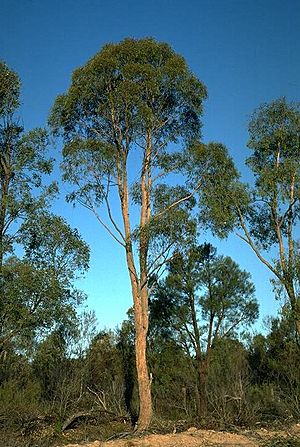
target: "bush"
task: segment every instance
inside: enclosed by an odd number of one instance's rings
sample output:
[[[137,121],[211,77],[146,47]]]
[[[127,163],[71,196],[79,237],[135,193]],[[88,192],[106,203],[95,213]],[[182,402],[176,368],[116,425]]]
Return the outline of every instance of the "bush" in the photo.
[[[2,426],[16,426],[21,427],[29,420],[40,415],[42,408],[40,400],[40,385],[36,382],[29,382],[20,388],[20,384],[15,380],[11,379],[4,382],[0,387],[0,418]]]

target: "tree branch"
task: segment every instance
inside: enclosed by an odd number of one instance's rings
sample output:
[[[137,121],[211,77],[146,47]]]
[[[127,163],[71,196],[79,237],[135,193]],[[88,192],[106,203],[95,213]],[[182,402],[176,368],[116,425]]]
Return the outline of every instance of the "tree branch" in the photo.
[[[158,218],[160,217],[181,203],[186,201],[193,197],[194,195],[200,188],[203,183],[204,182],[199,182],[196,188],[190,193],[186,196],[177,200],[171,204],[166,208],[164,210],[157,214],[152,216],[152,218],[153,220]]]
[[[112,215],[112,214],[108,198],[109,185],[110,181],[108,178],[107,183],[107,191],[105,195],[104,194],[104,198],[107,210],[108,215],[111,222],[113,226],[120,236],[121,238],[124,242],[125,244],[125,236],[122,232],[118,225],[116,223]]]
[[[82,199],[78,198],[77,197],[77,201],[83,206],[93,212],[95,216],[98,221],[105,229],[115,241],[119,243],[121,246],[125,248],[126,246],[126,244],[119,239],[108,226],[101,218],[98,212],[93,204],[84,202]]]
[[[239,218],[240,223],[245,235],[245,237],[238,233],[236,233],[237,236],[248,244],[252,249],[258,258],[280,281],[282,281],[282,278],[278,271],[262,256],[259,250],[254,243],[247,228],[241,211],[239,207],[237,207]]]

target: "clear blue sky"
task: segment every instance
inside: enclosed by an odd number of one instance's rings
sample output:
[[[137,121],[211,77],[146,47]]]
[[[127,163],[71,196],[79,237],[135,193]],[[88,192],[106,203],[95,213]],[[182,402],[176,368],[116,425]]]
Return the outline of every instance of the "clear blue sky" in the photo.
[[[300,1],[294,0],[155,0],[0,0],[0,57],[20,75],[23,86],[21,113],[26,129],[45,125],[51,105],[58,94],[64,92],[69,84],[72,71],[82,65],[106,43],[119,41],[126,37],[139,38],[149,36],[169,43],[176,51],[184,56],[191,68],[208,88],[209,98],[205,105],[203,136],[205,141],[213,140],[223,142],[229,149],[243,175],[249,177],[242,163],[247,156],[247,123],[254,108],[277,97],[285,96],[290,100],[300,100]],[[76,226],[92,248],[91,267],[86,279],[80,285],[89,294],[88,306],[95,309],[101,326],[113,327],[122,321],[131,302],[130,289],[122,251],[107,236],[88,213],[79,207],[73,209],[61,199],[55,206],[55,211],[65,216],[72,226]],[[261,316],[274,313],[276,306],[269,282],[269,273],[242,242],[233,236],[218,245],[220,252],[230,255],[245,269],[251,272],[261,306]],[[58,159],[60,147],[50,149],[52,153]],[[62,191],[62,198],[67,190],[66,185]]]

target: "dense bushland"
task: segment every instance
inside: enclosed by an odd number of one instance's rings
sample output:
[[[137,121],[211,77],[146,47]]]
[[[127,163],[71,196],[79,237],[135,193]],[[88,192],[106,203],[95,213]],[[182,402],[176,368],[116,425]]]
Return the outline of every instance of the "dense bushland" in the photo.
[[[196,361],[176,339],[157,336],[149,345],[149,359],[152,376],[154,410],[155,414],[154,422],[160,420],[162,426],[170,427],[170,422],[183,428],[188,424],[219,429],[228,429],[278,423],[288,423],[299,419],[299,395],[300,387],[299,368],[300,354],[293,327],[286,317],[271,320],[270,332],[265,335],[259,334],[245,344],[233,337],[216,340],[212,348],[206,391],[207,408],[203,415],[199,414],[198,399],[198,382]],[[54,427],[57,435],[63,430],[89,423],[103,432],[107,426],[115,428],[114,423],[120,423],[118,430],[127,430],[129,425],[136,420],[138,408],[136,376],[133,361],[134,349],[130,327],[133,323],[127,319],[119,330],[96,333],[79,356],[67,350],[65,335],[56,331],[50,334],[29,353],[9,353],[1,364],[0,407],[0,419],[2,429],[20,433],[25,430],[28,435],[33,434],[40,425]],[[72,340],[73,347],[76,348],[76,340]]]

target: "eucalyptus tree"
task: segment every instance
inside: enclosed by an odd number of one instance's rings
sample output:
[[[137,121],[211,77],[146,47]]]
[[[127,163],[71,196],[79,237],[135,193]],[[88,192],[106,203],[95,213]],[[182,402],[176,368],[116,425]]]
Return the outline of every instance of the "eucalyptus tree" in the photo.
[[[227,256],[218,256],[215,249],[209,244],[204,244],[200,246],[193,246],[170,261],[167,276],[160,281],[153,294],[150,307],[152,328],[165,331],[169,329],[176,340],[185,350],[192,360],[195,359],[194,365],[197,378],[197,399],[199,416],[204,416],[207,410],[207,391],[208,373],[213,347],[218,341],[235,335],[244,327],[254,322],[258,315],[258,304],[254,295],[255,289],[249,273],[240,269],[237,263]]]
[[[21,125],[18,110],[20,103],[20,78],[4,62],[0,62],[0,352],[5,353],[9,345],[31,337],[43,328],[52,328],[59,322],[66,321],[74,315],[74,304],[80,299],[80,292],[73,287],[76,272],[84,271],[87,267],[89,253],[87,247],[77,232],[71,229],[63,219],[50,214],[48,210],[57,191],[57,185],[46,181],[47,175],[51,174],[54,160],[47,156],[48,136],[44,129],[35,129],[26,133]]]
[[[282,98],[265,105],[256,110],[250,122],[249,129],[250,138],[248,145],[253,154],[246,160],[255,177],[255,188],[252,193],[251,204],[247,211],[239,207],[237,208],[240,225],[244,233],[242,237],[252,249],[258,257],[269,269],[275,276],[275,291],[287,296],[296,325],[298,336],[300,335],[300,247],[299,230],[300,208],[300,103],[287,103],[286,99]],[[277,248],[277,257],[273,260],[268,259],[262,251]]]
[[[26,134],[17,115],[20,102],[20,81],[18,75],[7,67],[4,62],[0,62],[0,182],[0,269],[6,254],[11,252],[21,223],[27,216],[46,206],[48,200],[53,197],[57,189],[55,184],[45,185],[42,180],[44,175],[48,175],[52,172],[53,160],[46,155],[48,137],[46,131],[42,129],[34,129]]]
[[[228,231],[235,230],[237,234],[253,251],[257,257],[271,272],[274,276],[273,284],[278,297],[284,297],[288,302],[293,315],[298,334],[300,336],[300,243],[299,239],[300,195],[300,112],[299,103],[288,103],[284,97],[262,106],[255,111],[249,125],[250,138],[248,145],[253,154],[245,161],[253,172],[255,183],[251,186],[242,183],[232,160],[228,157],[224,159],[219,144],[205,146],[197,143],[191,153],[189,174],[191,181],[196,182],[202,175],[203,160],[207,164],[207,157],[202,155],[210,147],[210,154],[214,153],[213,157],[209,156],[210,169],[206,179],[205,188],[199,189],[200,203],[200,222],[210,228],[216,235],[223,236]],[[223,146],[223,152],[227,150]],[[219,170],[215,164],[219,164]]]
[[[46,150],[48,139],[46,132],[39,128],[26,134],[17,115],[20,104],[20,90],[21,84],[18,75],[10,69],[2,60],[0,66],[0,297],[1,305],[0,310],[1,326],[1,350],[3,349],[6,339],[5,331],[3,324],[8,315],[13,315],[14,308],[7,307],[7,278],[11,263],[6,259],[14,253],[14,245],[17,241],[21,224],[31,214],[45,206],[48,198],[52,197],[56,189],[55,184],[44,186],[42,182],[43,175],[50,174],[52,167],[52,160],[46,157]],[[12,281],[13,285],[17,283]]]
[[[62,134],[64,142],[62,166],[65,180],[75,186],[68,200],[79,202],[94,213],[98,221],[124,250],[129,274],[134,305],[136,364],[140,404],[137,430],[143,430],[149,425],[152,413],[151,392],[151,379],[146,362],[146,341],[148,329],[148,300],[151,278],[159,273],[177,246],[185,240],[196,228],[188,213],[193,205],[192,194],[200,185],[199,181],[189,190],[181,183],[176,184],[176,174],[181,172],[186,160],[185,144],[200,137],[202,104],[206,96],[206,88],[191,72],[182,57],[178,55],[166,44],[148,38],[139,40],[127,39],[117,44],[108,44],[84,66],[74,71],[70,88],[65,94],[58,96],[51,113],[50,122],[55,131]]]

